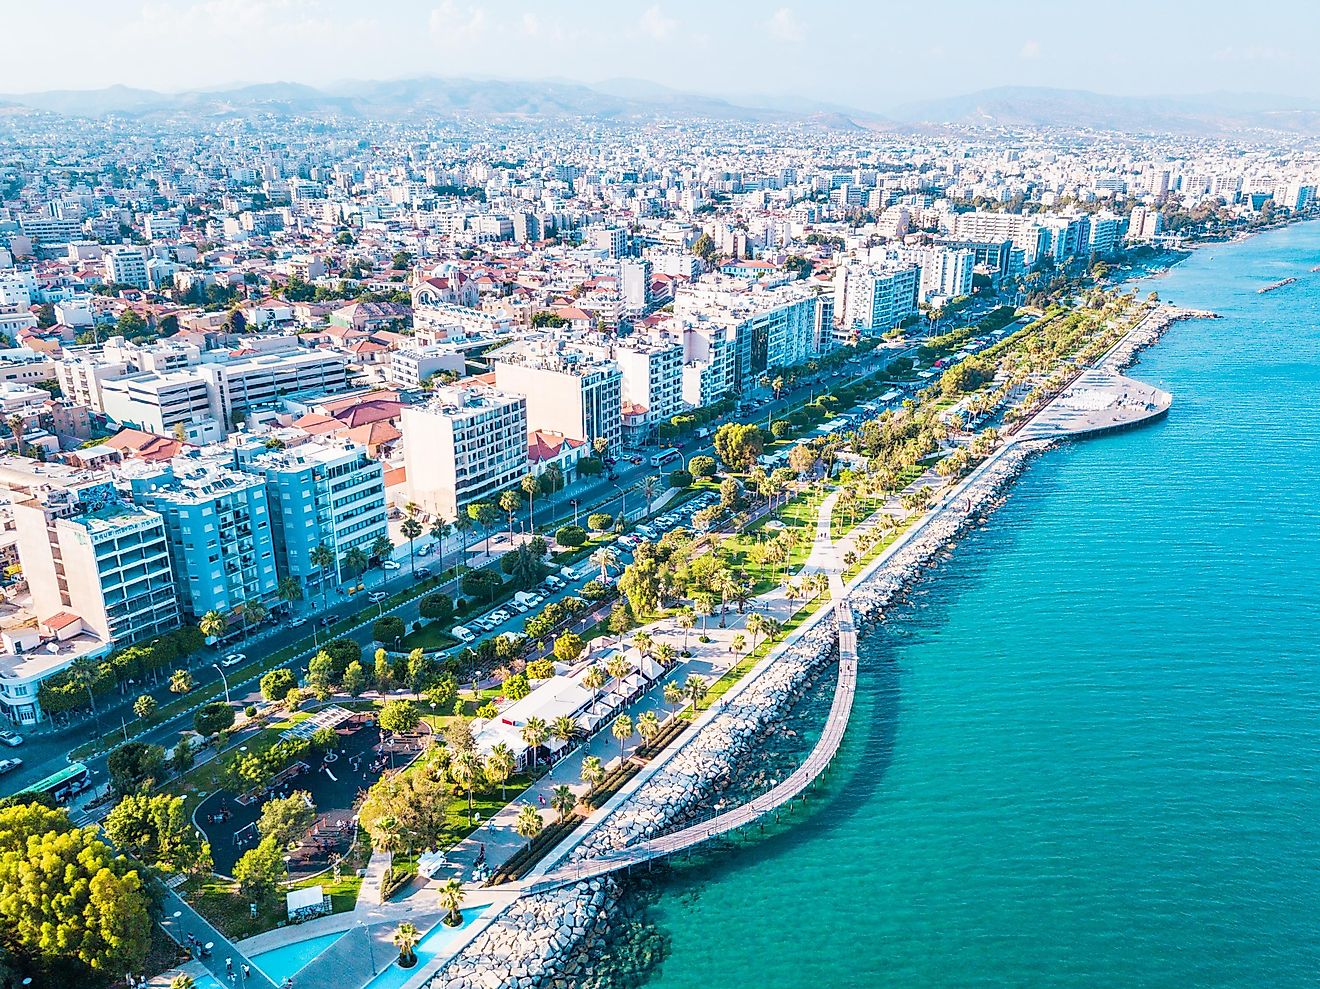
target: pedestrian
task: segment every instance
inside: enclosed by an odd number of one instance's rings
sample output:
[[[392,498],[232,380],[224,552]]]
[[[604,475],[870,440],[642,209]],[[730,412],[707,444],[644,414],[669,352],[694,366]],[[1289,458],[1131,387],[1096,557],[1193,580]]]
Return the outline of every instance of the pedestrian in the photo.
[[[226,970],[228,974],[232,977],[233,973],[233,964],[232,957],[226,957]]]
[[[242,973],[245,983],[250,974],[250,967],[246,962],[242,966]]]

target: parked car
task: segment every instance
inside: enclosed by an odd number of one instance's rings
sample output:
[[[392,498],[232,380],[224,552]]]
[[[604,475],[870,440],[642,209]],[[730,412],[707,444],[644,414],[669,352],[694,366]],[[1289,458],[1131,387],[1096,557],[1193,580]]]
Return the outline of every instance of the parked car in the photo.
[[[496,624],[499,624],[507,621],[512,617],[510,613],[502,609],[495,612],[490,616]]]
[[[389,595],[383,591],[373,591],[368,596],[369,601],[373,603],[378,603],[384,601]]]
[[[239,652],[227,654],[221,661],[221,665],[226,668],[236,666],[244,662],[247,658],[244,653]]]
[[[337,615],[324,615],[319,620],[319,624],[327,627],[333,625],[339,620]]]
[[[308,620],[306,617],[297,617],[288,622],[288,628],[298,628],[307,624]]]
[[[381,563],[381,568],[385,570],[394,571],[399,570],[401,566],[399,562],[392,560],[386,560]]]
[[[0,774],[4,774],[12,771],[23,765],[23,759],[15,757],[0,760]]]
[[[23,736],[9,730],[0,730],[0,743],[13,747],[23,744],[24,740]]]
[[[469,643],[475,640],[476,636],[471,630],[464,626],[455,626],[451,631],[451,634],[460,641],[465,643]]]

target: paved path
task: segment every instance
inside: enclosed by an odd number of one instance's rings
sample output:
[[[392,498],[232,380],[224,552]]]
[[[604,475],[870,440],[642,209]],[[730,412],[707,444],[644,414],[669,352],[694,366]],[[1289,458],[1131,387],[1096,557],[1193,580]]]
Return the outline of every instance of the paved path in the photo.
[[[161,912],[162,916],[161,925],[169,937],[182,946],[188,946],[187,934],[191,934],[203,944],[210,943],[214,946],[209,957],[200,959],[200,963],[215,976],[222,985],[236,986],[240,989],[275,989],[273,982],[242,952],[173,891],[167,890],[162,901]],[[244,963],[251,968],[246,980],[242,973]],[[232,979],[230,973],[227,961],[232,961]]]

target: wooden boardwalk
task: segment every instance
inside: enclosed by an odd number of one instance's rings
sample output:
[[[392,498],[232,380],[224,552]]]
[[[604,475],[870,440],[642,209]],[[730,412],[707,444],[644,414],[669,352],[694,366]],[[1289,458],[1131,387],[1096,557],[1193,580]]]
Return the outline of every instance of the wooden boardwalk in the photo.
[[[766,793],[721,815],[672,833],[589,859],[563,866],[515,885],[527,893],[543,891],[625,869],[680,852],[711,839],[740,830],[782,807],[803,793],[829,767],[841,744],[849,721],[855,694],[857,673],[856,632],[853,617],[842,582],[837,573],[830,574],[839,643],[838,677],[831,708],[820,738],[806,760],[789,776]]]

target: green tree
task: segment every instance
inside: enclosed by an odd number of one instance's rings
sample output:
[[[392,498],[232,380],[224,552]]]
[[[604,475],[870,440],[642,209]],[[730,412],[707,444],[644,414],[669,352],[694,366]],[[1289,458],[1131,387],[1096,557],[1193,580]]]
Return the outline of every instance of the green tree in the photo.
[[[284,701],[288,693],[297,686],[297,679],[293,671],[286,668],[279,668],[269,672],[262,676],[259,682],[261,694],[267,701],[276,702]]]
[[[605,774],[604,768],[599,757],[592,755],[588,755],[583,758],[580,771],[580,777],[589,788],[589,792],[593,793],[598,785],[604,780]]]
[[[194,679],[192,675],[189,671],[182,669],[177,669],[171,675],[169,683],[169,688],[172,693],[185,694],[191,691],[194,685]]]
[[[386,615],[373,623],[372,630],[372,636],[374,640],[383,644],[392,644],[401,639],[405,633],[405,627],[402,619],[394,615]]]
[[[403,969],[411,968],[417,964],[417,958],[414,950],[416,945],[421,940],[421,933],[412,923],[405,921],[400,924],[392,936],[392,942],[399,950],[399,966]]]
[[[690,459],[688,465],[688,471],[694,478],[701,479],[713,476],[717,469],[716,461],[708,455],[697,455]]]
[[[614,518],[610,513],[598,512],[589,515],[587,519],[588,526],[592,531],[603,532],[610,530],[614,523]]]
[[[420,715],[416,707],[411,701],[399,699],[387,702],[382,708],[379,715],[379,722],[382,729],[393,734],[400,734],[409,732],[416,728],[420,721]]]
[[[107,769],[112,789],[118,794],[126,794],[159,779],[165,768],[164,750],[161,746],[140,742],[128,742],[112,751],[107,760]]]
[[[145,694],[138,697],[135,701],[133,707],[133,711],[136,717],[143,720],[149,719],[157,710],[158,704],[154,697]]]
[[[228,704],[222,701],[218,701],[207,704],[194,713],[194,727],[198,734],[205,738],[230,728],[235,723],[235,713],[233,708]]]
[[[464,897],[462,882],[455,878],[451,878],[439,888],[437,895],[438,904],[441,910],[445,912],[445,922],[448,926],[455,927],[462,923],[461,909]]]
[[[401,526],[401,533],[408,540],[409,546],[410,568],[414,577],[416,573],[415,564],[415,539],[423,533],[423,525],[410,513],[404,520]]]
[[[509,537],[512,544],[514,536],[514,515],[521,506],[523,500],[516,490],[509,489],[501,493],[498,503],[500,508],[507,513],[509,525]]]
[[[625,714],[621,714],[614,721],[611,728],[611,734],[620,742],[620,755],[622,760],[626,743],[634,733],[634,727],[631,717]]]
[[[183,798],[160,794],[150,795],[129,794],[123,798],[107,816],[104,825],[106,835],[116,847],[131,854],[149,867],[162,871],[197,872],[210,858],[210,851],[191,822]]]
[[[518,835],[529,840],[534,839],[544,829],[544,822],[539,812],[533,806],[525,805],[520,808],[515,820],[515,830]]]
[[[561,784],[554,787],[550,801],[551,807],[558,813],[560,822],[564,821],[573,811],[577,803],[577,798],[569,786]]]
[[[763,439],[760,429],[756,425],[731,422],[722,425],[717,429],[714,439],[714,447],[720,459],[728,469],[741,472],[749,470],[763,451]]]
[[[216,610],[212,610],[205,613],[199,621],[198,626],[203,636],[210,640],[218,639],[224,635],[227,624],[224,616]]]
[[[233,876],[244,896],[256,901],[262,901],[273,895],[287,870],[283,859],[284,847],[273,837],[265,837],[254,847],[243,854],[234,865]]]
[[[577,548],[586,543],[588,537],[586,531],[579,526],[567,525],[559,528],[555,534],[555,540],[561,546],[568,548]]]
[[[364,668],[360,661],[352,661],[346,669],[343,676],[341,685],[344,691],[353,697],[358,697],[366,690],[368,683],[368,677]]]
[[[487,778],[493,785],[499,785],[501,789],[501,800],[505,799],[506,795],[505,788],[508,780],[513,774],[516,768],[516,759],[510,746],[502,741],[493,746],[485,762],[484,771]]]
[[[271,839],[282,849],[292,847],[308,832],[317,819],[317,812],[308,791],[296,791],[287,797],[268,800],[262,805],[262,810],[256,826],[259,836]]]
[[[576,662],[585,648],[585,642],[580,636],[572,632],[565,632],[556,638],[553,651],[556,658],[565,663],[570,664]]]

